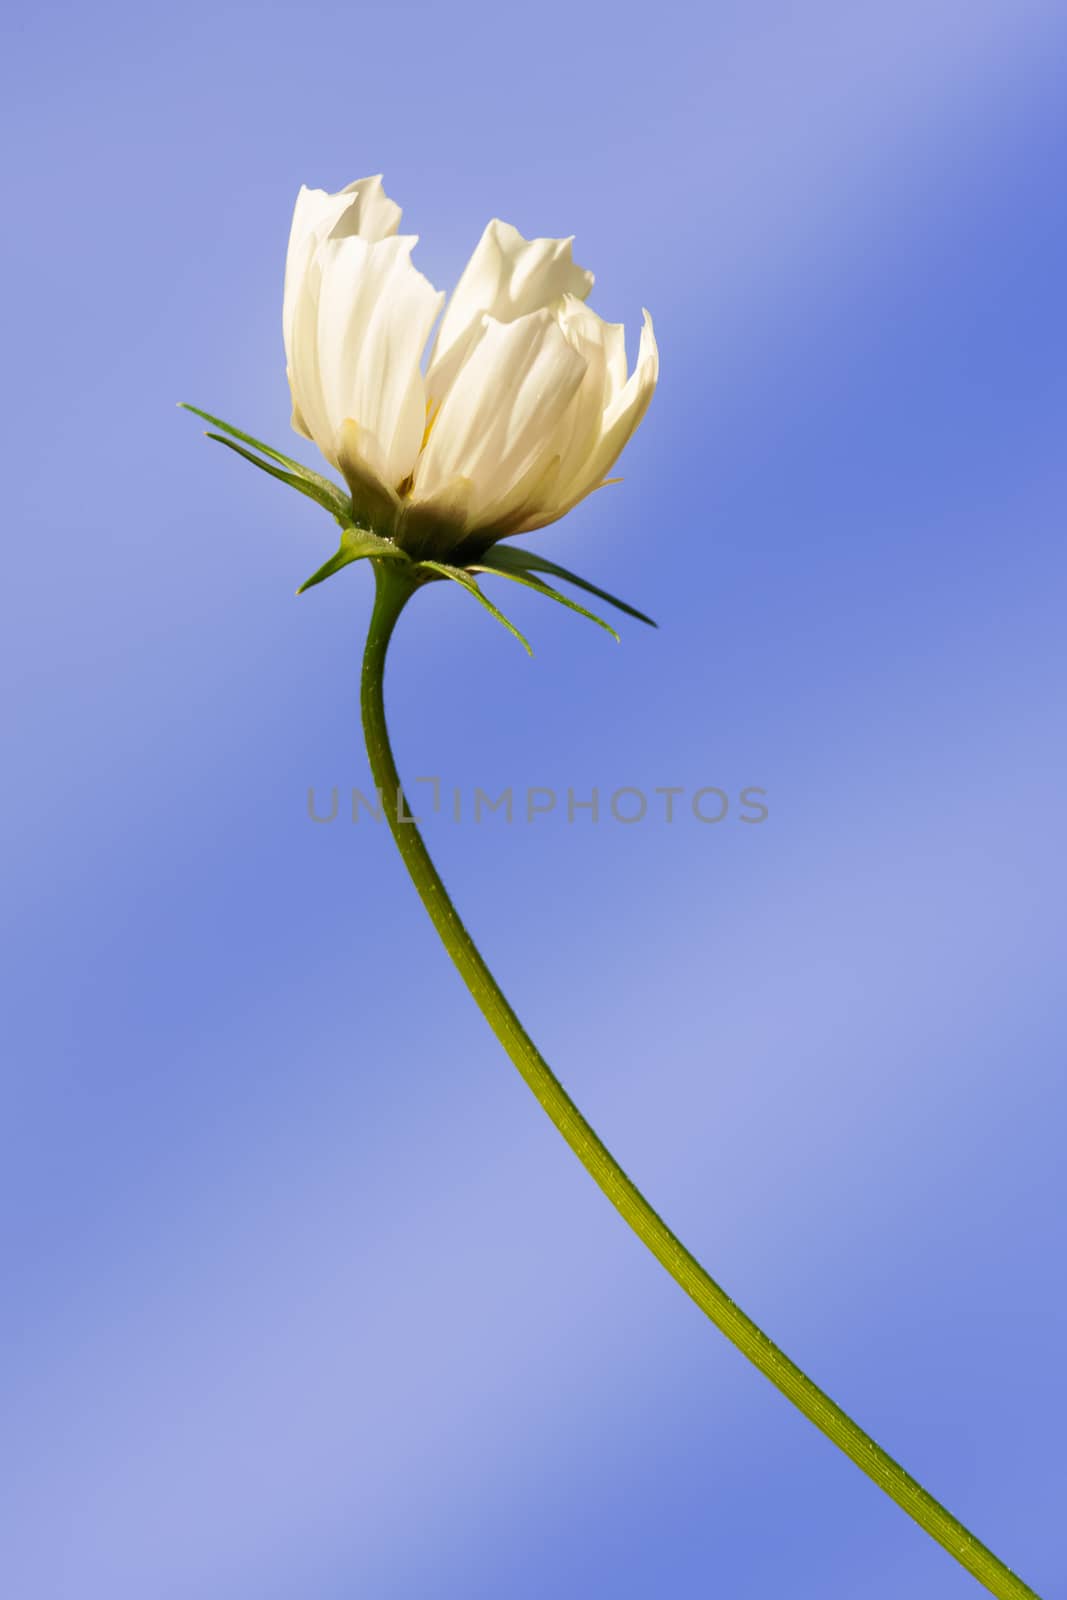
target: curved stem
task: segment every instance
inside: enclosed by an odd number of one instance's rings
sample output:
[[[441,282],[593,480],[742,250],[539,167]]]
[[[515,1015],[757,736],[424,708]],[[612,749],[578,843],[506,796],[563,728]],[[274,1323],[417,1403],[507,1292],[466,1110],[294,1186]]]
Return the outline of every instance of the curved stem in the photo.
[[[815,1385],[726,1294],[668,1228],[596,1135],[540,1055],[505,998],[458,915],[405,804],[389,740],[384,709],[383,674],[388,644],[398,617],[415,585],[397,564],[375,560],[377,591],[362,667],[361,710],[370,765],[394,839],[413,882],[444,945],[494,1033],[540,1104],[594,1180],[648,1249],[712,1322],[797,1408],[999,1600],[1038,1600],[1037,1596]]]

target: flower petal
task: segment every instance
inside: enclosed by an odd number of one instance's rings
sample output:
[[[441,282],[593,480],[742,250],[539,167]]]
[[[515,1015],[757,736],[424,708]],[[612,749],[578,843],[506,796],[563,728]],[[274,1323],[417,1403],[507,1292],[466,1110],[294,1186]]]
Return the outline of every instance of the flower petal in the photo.
[[[428,500],[445,484],[461,474],[471,479],[470,526],[492,526],[512,509],[516,494],[528,492],[530,474],[547,465],[555,452],[556,431],[584,377],[587,363],[562,333],[555,314],[540,309],[509,323],[485,316],[478,338],[444,399],[415,472],[414,500]]]
[[[397,234],[402,215],[402,208],[386,195],[381,174],[352,182],[340,193],[351,201],[339,221],[331,230],[330,237],[357,235],[371,242],[376,242]]]
[[[357,422],[349,418],[341,426],[337,448],[337,463],[345,478],[351,493],[352,510],[356,523],[383,536],[392,537],[400,515],[401,505],[399,497],[391,486],[383,481],[369,462],[376,455],[376,445],[367,443]]]
[[[432,352],[428,377],[431,395],[440,399],[460,366],[466,352],[480,330],[482,316],[487,313],[499,322],[510,322],[552,303],[566,293],[583,300],[593,287],[593,274],[573,263],[570,239],[539,238],[528,241],[510,224],[494,219],[487,225],[445,309]]]
[[[559,443],[561,462],[556,484],[557,497],[565,493],[567,486],[577,479],[600,444],[606,415],[628,380],[623,324],[608,323],[577,298],[566,296],[558,310],[560,325],[565,336],[587,363],[587,371],[570,412],[565,420]]]
[[[597,437],[580,461],[572,455],[557,481],[555,506],[547,505],[523,522],[516,532],[527,532],[558,519],[604,482],[607,474],[644,416],[656,387],[659,371],[658,349],[650,315],[645,309],[638,356],[634,371],[608,402],[603,412]]]
[[[394,490],[410,473],[421,445],[425,422],[425,388],[419,360],[443,299],[410,260],[414,237],[390,237],[372,244],[355,235],[326,239],[317,249],[305,290],[299,301],[293,337],[293,397],[321,450],[343,468],[339,453],[342,427],[351,420],[358,424],[359,462],[385,486]],[[310,281],[318,274],[318,288]]]
[[[402,209],[385,194],[381,175],[355,181],[337,194],[302,186],[296,199],[288,243],[283,300],[283,331],[287,360],[291,360],[290,347],[296,300],[318,245],[326,238],[358,235],[374,242],[397,233]]]
[[[321,266],[313,253],[289,309],[292,320],[286,330],[287,373],[293,408],[293,427],[316,443],[328,461],[337,466],[334,432],[324,408],[319,374],[317,329],[319,293],[321,286]]]
[[[469,478],[458,475],[442,485],[430,496],[405,502],[397,520],[395,537],[406,551],[423,556],[430,554],[447,554],[461,542],[469,524],[473,487]]]
[[[544,506],[554,503],[556,486],[561,468],[561,455],[556,454],[537,460],[509,494],[507,504],[493,519],[492,532],[503,539],[525,527],[530,517],[538,514]]]

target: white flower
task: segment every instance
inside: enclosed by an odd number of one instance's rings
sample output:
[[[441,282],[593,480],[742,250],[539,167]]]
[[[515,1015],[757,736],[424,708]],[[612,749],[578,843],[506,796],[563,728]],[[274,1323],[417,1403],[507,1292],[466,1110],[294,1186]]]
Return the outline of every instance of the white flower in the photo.
[[[606,323],[584,304],[594,277],[572,261],[570,240],[527,239],[499,220],[490,221],[444,310],[424,372],[421,358],[445,299],[411,263],[414,236],[397,234],[401,214],[376,177],[358,181],[337,195],[302,187],[294,211],[285,276],[283,329],[295,429],[312,440],[349,483],[357,515],[410,550],[446,552],[466,541],[481,545],[555,521],[601,484],[646,411],[658,377],[658,354],[650,317],[646,311],[635,370],[628,377],[623,326]]]

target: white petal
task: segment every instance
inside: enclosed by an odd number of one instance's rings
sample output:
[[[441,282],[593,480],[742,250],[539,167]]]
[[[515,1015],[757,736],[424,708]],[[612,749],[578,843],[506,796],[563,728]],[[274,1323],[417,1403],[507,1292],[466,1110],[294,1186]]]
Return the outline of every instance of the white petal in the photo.
[[[507,324],[487,316],[478,337],[434,420],[427,443],[416,469],[414,495],[416,502],[431,498],[453,479],[462,475],[471,481],[470,525],[489,526],[509,514],[517,494],[521,495],[531,474],[550,463],[558,428],[586,372],[586,362],[562,333],[555,315],[541,309]]]
[[[645,309],[638,356],[634,371],[624,385],[612,397],[603,412],[597,438],[579,462],[572,456],[568,463],[568,475],[561,471],[556,488],[556,504],[545,506],[522,523],[520,531],[529,531],[557,519],[601,485],[646,412],[658,380],[659,358],[651,317]]]
[[[341,192],[350,202],[343,216],[342,223],[335,225],[329,236],[336,238],[355,234],[373,243],[397,234],[402,214],[401,207],[387,196],[384,189],[382,174],[352,182]]]
[[[334,431],[324,407],[319,373],[317,328],[319,291],[321,286],[321,266],[313,254],[289,309],[290,320],[286,333],[287,376],[289,381],[293,410],[293,426],[315,442],[329,462],[337,466]]]
[[[437,488],[432,495],[424,499],[415,498],[404,503],[397,520],[397,537],[407,551],[424,555],[446,555],[449,549],[460,543],[469,526],[473,486],[468,478],[458,475]]]
[[[393,490],[410,474],[424,436],[426,405],[420,359],[443,297],[411,263],[412,237],[391,237],[372,244],[360,237],[329,238],[318,247],[312,269],[320,273],[313,353],[303,348],[312,327],[298,320],[294,330],[296,371],[307,357],[308,385],[302,379],[295,387],[299,407],[322,449],[317,425],[337,453],[343,424],[353,420],[358,426],[360,463]],[[309,410],[308,387],[313,385],[316,393]]]
[[[566,293],[583,300],[593,287],[593,275],[573,262],[571,250],[572,240],[543,238],[527,240],[514,227],[495,218],[488,224],[447,304],[431,355],[429,379],[432,396],[440,398],[461,363],[466,350],[479,331],[484,313],[501,322],[509,322],[549,305]]]
[[[600,444],[606,415],[627,381],[624,325],[608,323],[576,298],[567,296],[556,310],[565,336],[587,363],[587,371],[570,412],[564,421],[558,446],[562,463],[556,482],[556,494],[562,496],[568,485],[577,479]]]
[[[337,445],[337,462],[349,486],[356,522],[386,536],[394,534],[401,511],[400,498],[391,486],[383,481],[368,463],[369,457],[375,456],[375,446],[369,446],[356,421],[349,419],[342,424]]]
[[[530,519],[540,514],[545,507],[556,503],[556,486],[559,478],[561,459],[560,454],[553,454],[545,458],[538,459],[510,493],[506,505],[493,517],[492,530],[501,538],[525,529]]]
[[[288,244],[283,299],[283,332],[287,362],[292,365],[292,337],[297,301],[302,292],[318,245],[327,238],[356,235],[374,241],[393,235],[397,232],[401,216],[401,208],[386,196],[380,175],[355,181],[336,195],[320,189],[300,188],[295,205]],[[307,434],[309,429],[297,425],[304,420],[295,405],[294,427]]]

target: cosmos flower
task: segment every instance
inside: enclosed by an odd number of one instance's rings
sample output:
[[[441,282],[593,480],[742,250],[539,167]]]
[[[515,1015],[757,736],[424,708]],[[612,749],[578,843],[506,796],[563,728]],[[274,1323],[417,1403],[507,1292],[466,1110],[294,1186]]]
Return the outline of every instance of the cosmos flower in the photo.
[[[570,239],[528,239],[499,219],[488,224],[448,301],[411,262],[416,237],[399,233],[401,210],[386,194],[380,176],[359,180],[337,194],[302,187],[294,210],[285,275],[283,330],[295,429],[313,441],[349,484],[356,519],[413,555],[458,557],[557,520],[604,482],[649,405],[658,377],[658,354],[650,316],[645,312],[636,365],[628,375],[623,326],[603,321],[586,303],[594,276],[572,260]]]

